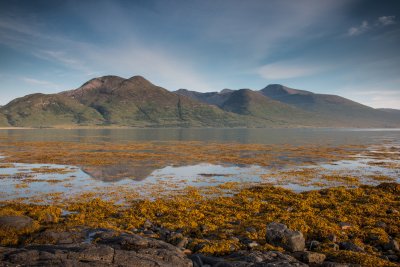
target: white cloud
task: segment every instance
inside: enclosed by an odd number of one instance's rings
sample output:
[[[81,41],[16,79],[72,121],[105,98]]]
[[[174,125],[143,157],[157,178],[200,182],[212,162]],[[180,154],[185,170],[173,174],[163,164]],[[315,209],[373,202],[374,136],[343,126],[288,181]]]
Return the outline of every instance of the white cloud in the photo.
[[[395,20],[395,16],[382,16],[377,18],[375,22],[371,25],[368,21],[364,20],[359,26],[354,26],[348,29],[347,34],[349,36],[355,36],[360,35],[375,28],[388,26],[396,23]]]
[[[368,22],[366,21],[364,21],[360,24],[362,25],[351,27],[348,31],[348,35],[350,36],[354,36],[359,35],[369,30]]]
[[[108,46],[100,46],[95,43],[81,42],[56,34],[45,34],[40,32],[39,27],[34,23],[25,26],[17,20],[9,21],[2,21],[0,18],[0,34],[3,27],[11,37],[17,37],[10,41],[0,35],[0,43],[15,47],[17,44],[20,49],[30,52],[35,57],[59,64],[70,70],[78,71],[85,78],[89,76],[94,76],[113,74],[128,77],[135,75],[142,75],[152,81],[168,88],[174,90],[184,87],[191,89],[203,91],[209,90],[216,86],[206,83],[207,79],[199,74],[199,72],[193,64],[194,60],[181,55],[179,51],[169,50],[135,38],[129,28],[123,29],[119,29],[118,24],[114,27],[120,36],[125,36],[123,42],[117,41]],[[31,84],[36,83],[33,79],[27,79],[23,81]],[[128,20],[124,24],[129,25]],[[39,80],[35,81],[38,86]]]
[[[378,23],[384,26],[389,25],[395,24],[396,23],[395,20],[395,16],[382,16],[378,18]]]
[[[298,65],[298,63],[282,62],[284,63],[275,63],[264,65],[257,69],[258,74],[265,79],[269,80],[288,79],[300,77],[309,76],[317,73],[323,70],[313,66],[306,66]]]

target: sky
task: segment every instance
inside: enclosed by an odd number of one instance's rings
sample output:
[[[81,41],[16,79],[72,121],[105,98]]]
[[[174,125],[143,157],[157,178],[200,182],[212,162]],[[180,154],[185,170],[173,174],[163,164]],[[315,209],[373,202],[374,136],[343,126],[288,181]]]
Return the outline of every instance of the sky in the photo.
[[[172,91],[182,88],[204,92],[245,88],[259,90],[272,83],[278,83],[294,88],[320,93],[337,94],[376,108],[400,108],[400,1],[350,0],[189,0],[139,0],[135,1],[101,0],[34,0],[0,0],[0,106],[15,98],[36,92],[53,93],[77,88],[90,79],[105,75],[116,75],[127,78],[140,74],[154,83]]]

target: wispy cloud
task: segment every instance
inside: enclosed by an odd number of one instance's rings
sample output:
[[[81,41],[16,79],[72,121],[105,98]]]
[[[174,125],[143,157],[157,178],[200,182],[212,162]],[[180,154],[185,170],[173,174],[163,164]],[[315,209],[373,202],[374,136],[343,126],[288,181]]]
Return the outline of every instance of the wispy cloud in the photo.
[[[351,27],[348,29],[347,34],[349,36],[355,36],[360,35],[375,28],[388,26],[396,23],[395,18],[397,17],[393,16],[381,16],[376,19],[374,23],[370,23],[366,20],[362,21],[360,25]]]
[[[40,80],[27,77],[21,77],[21,80],[26,83],[31,85],[38,86],[42,86],[48,88],[56,89],[60,89],[61,87],[60,85],[49,81],[44,80]]]
[[[378,24],[385,26],[394,24],[396,23],[395,20],[395,16],[382,16],[378,18]]]
[[[295,78],[308,76],[316,74],[324,70],[324,69],[319,67],[313,66],[302,65],[298,63],[292,62],[280,62],[264,65],[257,69],[256,72],[263,78],[269,80],[278,80]]]
[[[366,85],[361,85],[348,86],[341,88],[342,95],[356,101],[375,108],[391,108],[400,109],[400,90],[396,89],[395,84],[398,84],[395,79],[394,81],[390,81],[394,84],[387,84],[380,87],[378,83],[376,86]],[[390,87],[394,85],[395,87]]]
[[[359,35],[369,30],[370,28],[367,21],[363,21],[359,26],[355,26],[348,29],[348,35],[350,36],[354,36]]]

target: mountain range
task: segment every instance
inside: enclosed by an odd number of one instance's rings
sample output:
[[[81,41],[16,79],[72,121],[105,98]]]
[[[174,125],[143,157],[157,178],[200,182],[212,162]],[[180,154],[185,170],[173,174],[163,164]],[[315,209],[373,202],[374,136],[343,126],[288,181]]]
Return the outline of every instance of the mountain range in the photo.
[[[52,127],[75,126],[117,126],[140,127],[400,127],[400,110],[386,109],[375,109],[336,95],[318,94],[308,91],[293,89],[277,84],[271,84],[260,90],[242,89],[237,90],[225,89],[219,92],[211,92],[203,93],[182,89],[172,92],[153,84],[141,76],[136,76],[126,79],[116,76],[103,76],[91,80],[76,89],[55,94],[31,94],[14,100],[4,106],[0,107],[0,127]]]

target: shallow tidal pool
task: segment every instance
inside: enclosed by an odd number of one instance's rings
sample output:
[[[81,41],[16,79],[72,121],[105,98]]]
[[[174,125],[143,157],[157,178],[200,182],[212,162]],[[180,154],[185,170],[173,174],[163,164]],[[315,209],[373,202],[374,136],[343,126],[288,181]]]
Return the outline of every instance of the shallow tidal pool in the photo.
[[[364,184],[374,185],[387,181],[400,181],[400,131],[395,130],[315,129],[152,129],[123,129],[119,130],[47,130],[0,130],[0,152],[2,156],[0,163],[0,201],[14,200],[19,199],[30,202],[44,201],[49,202],[86,194],[123,201],[128,197],[152,198],[179,192],[188,187],[203,188],[228,184],[227,189],[240,188],[262,184],[270,184],[280,186],[298,192],[337,186],[354,187]]]

